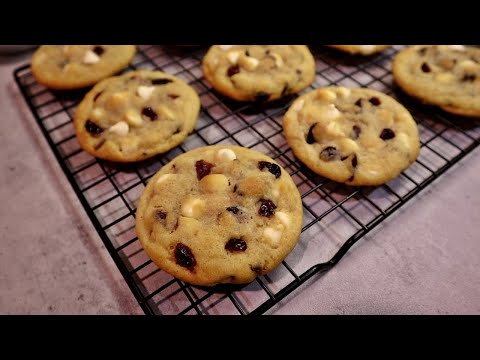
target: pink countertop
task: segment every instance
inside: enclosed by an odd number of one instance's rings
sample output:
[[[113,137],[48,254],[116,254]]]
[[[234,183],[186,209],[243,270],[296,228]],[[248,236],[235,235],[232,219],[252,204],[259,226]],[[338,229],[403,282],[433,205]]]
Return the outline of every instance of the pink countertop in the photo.
[[[109,255],[58,164],[17,88],[12,75],[13,69],[29,60],[30,53],[0,58],[0,116],[2,123],[0,134],[1,151],[0,158],[0,314],[139,314],[143,313]],[[478,232],[480,228],[480,193],[477,188],[480,169],[480,148],[470,154],[355,245],[336,267],[324,275],[315,277],[267,313],[282,314],[480,314],[480,244]]]

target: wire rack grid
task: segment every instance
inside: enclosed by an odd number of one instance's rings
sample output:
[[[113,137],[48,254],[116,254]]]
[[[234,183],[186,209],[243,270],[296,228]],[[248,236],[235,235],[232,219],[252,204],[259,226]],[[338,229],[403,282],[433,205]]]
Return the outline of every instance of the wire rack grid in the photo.
[[[202,107],[195,131],[177,148],[146,161],[134,164],[118,164],[94,158],[80,148],[75,136],[72,119],[75,109],[86,91],[58,92],[49,90],[36,82],[27,63],[14,71],[14,77],[31,111],[65,174],[106,247],[145,314],[259,314],[264,313],[314,275],[332,269],[354,244],[479,144],[480,131],[477,123],[452,116],[434,108],[418,104],[400,93],[395,86],[390,70],[391,59],[402,46],[396,46],[376,56],[367,58],[354,57],[322,47],[310,47],[316,59],[316,79],[309,89],[331,85],[367,87],[382,91],[396,98],[410,110],[418,124],[422,148],[418,160],[397,178],[379,187],[354,188],[325,179],[313,173],[295,158],[282,133],[282,117],[295,96],[269,104],[236,103],[216,93],[202,77],[201,61],[206,49],[201,47],[187,48],[152,46],[139,46],[137,54],[128,69],[156,69],[176,75],[190,84],[199,93]],[[147,182],[163,165],[182,153],[197,147],[215,144],[235,144],[261,151],[278,161],[291,175],[301,193],[304,209],[304,224],[298,245],[276,270],[245,286],[222,286],[211,288],[191,286],[158,269],[147,257],[136,236],[134,227],[136,205]]]

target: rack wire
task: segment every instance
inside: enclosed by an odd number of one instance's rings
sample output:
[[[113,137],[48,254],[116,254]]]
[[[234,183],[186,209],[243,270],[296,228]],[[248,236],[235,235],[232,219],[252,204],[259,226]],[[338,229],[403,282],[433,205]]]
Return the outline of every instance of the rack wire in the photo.
[[[201,61],[206,49],[199,47],[180,47],[139,46],[137,54],[128,69],[157,69],[176,75],[190,84],[199,93],[202,107],[195,131],[184,143],[167,153],[137,164],[118,164],[94,158],[81,149],[76,139],[72,121],[74,111],[86,91],[58,92],[49,90],[36,82],[32,75],[29,63],[14,70],[15,79],[30,109],[60,165],[107,249],[145,314],[263,314],[313,276],[327,271],[337,264],[354,244],[477,146],[480,139],[479,123],[447,114],[438,109],[420,104],[403,95],[394,84],[390,69],[391,59],[402,46],[396,46],[376,56],[367,58],[355,57],[322,47],[310,47],[315,56],[317,73],[315,81],[307,91],[321,86],[338,85],[372,88],[387,93],[400,101],[410,110],[418,125],[422,145],[419,159],[397,178],[382,186],[354,188],[325,179],[313,173],[295,158],[282,133],[282,116],[296,96],[269,104],[247,104],[234,102],[216,93],[202,77]],[[194,148],[213,144],[236,144],[260,151],[272,157],[289,172],[301,192],[304,210],[304,224],[298,245],[276,270],[244,286],[220,286],[213,288],[196,287],[183,282],[158,269],[147,257],[138,240],[134,231],[136,205],[147,182],[163,165],[182,153]]]

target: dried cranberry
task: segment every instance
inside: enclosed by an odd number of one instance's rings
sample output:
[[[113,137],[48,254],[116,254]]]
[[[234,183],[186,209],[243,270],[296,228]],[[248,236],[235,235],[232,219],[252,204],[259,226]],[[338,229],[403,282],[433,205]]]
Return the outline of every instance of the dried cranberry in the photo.
[[[377,106],[379,106],[381,103],[380,99],[377,97],[373,97],[369,99],[369,101],[372,105]]]
[[[211,170],[214,166],[214,165],[210,163],[203,160],[200,160],[196,162],[195,166],[197,175],[197,179],[200,180],[207,175],[209,175],[211,171]]]
[[[175,99],[179,97],[180,97],[180,95],[172,94],[168,94],[168,97],[174,100]]]
[[[146,116],[147,117],[152,121],[156,120],[158,117],[155,111],[150,107],[147,107],[142,109],[142,115]]]
[[[225,209],[230,212],[231,212],[236,215],[237,214],[239,213],[240,209],[238,207],[234,206],[233,207],[229,207]]]
[[[359,98],[355,103],[356,106],[362,107],[362,98]]]
[[[226,243],[225,248],[226,250],[231,252],[246,251],[247,247],[247,245],[245,241],[241,239],[237,238],[232,238]]]
[[[237,185],[234,185],[233,192],[235,193],[237,191],[238,187]]]
[[[227,76],[231,77],[240,72],[240,68],[239,65],[233,65],[229,67],[227,71]]]
[[[383,129],[380,135],[380,138],[383,140],[387,140],[391,139],[395,137],[395,135],[394,131],[388,128],[384,128],[386,129]]]
[[[151,81],[152,85],[164,85],[173,82],[173,80],[165,78],[162,78],[158,79],[152,79]]]
[[[105,144],[106,140],[107,139],[103,139],[97,143],[94,147],[94,150],[98,150]]]
[[[285,84],[283,89],[282,90],[281,95],[282,97],[286,95],[290,90],[288,84],[289,83]]]
[[[248,50],[245,50],[245,54],[248,58],[250,55],[250,54]]]
[[[327,161],[335,160],[338,156],[339,155],[337,150],[335,147],[329,146],[322,150],[322,151],[320,154],[320,159]]]
[[[464,82],[471,82],[475,81],[476,77],[476,75],[471,74],[467,74],[465,75],[464,75],[461,81]]]
[[[106,50],[102,47],[100,46],[96,46],[93,48],[93,52],[99,56],[101,56],[105,51]]]
[[[418,53],[422,56],[424,56],[426,54],[427,48],[425,47],[421,48],[418,50]]]
[[[88,132],[95,135],[102,133],[104,130],[104,129],[100,127],[93,122],[89,120],[87,120],[85,124],[85,127],[87,131]]]
[[[308,144],[312,144],[316,142],[316,141],[313,135],[313,130],[317,123],[316,123],[311,126],[307,135],[307,136],[306,140]]]
[[[176,263],[181,266],[189,269],[193,268],[196,264],[196,261],[190,248],[182,243],[178,243],[175,248],[175,250],[174,254],[176,259]]]
[[[102,91],[98,93],[97,93],[94,98],[93,101],[95,102],[103,92]]]
[[[357,157],[355,154],[354,157],[352,159],[352,167],[355,168],[356,168],[358,163]]]
[[[267,168],[269,172],[275,176],[275,178],[279,178],[281,175],[281,169],[278,165],[264,161],[259,161],[258,166],[259,169],[263,171],[266,167]]]
[[[163,211],[161,210],[157,210],[155,213],[156,218],[159,220],[165,220],[167,216],[167,214]]]
[[[421,67],[421,70],[426,73],[432,72],[431,71],[431,70],[430,66],[426,63],[424,62]]]
[[[262,199],[260,200],[261,204],[258,213],[260,216],[269,217],[273,216],[275,214],[275,210],[277,207],[271,200],[267,199]]]
[[[354,125],[352,129],[353,130],[351,138],[355,140],[360,136],[361,132],[362,131],[360,127],[356,125]]]
[[[250,269],[258,275],[261,275],[262,273],[262,267],[260,266],[250,266]]]

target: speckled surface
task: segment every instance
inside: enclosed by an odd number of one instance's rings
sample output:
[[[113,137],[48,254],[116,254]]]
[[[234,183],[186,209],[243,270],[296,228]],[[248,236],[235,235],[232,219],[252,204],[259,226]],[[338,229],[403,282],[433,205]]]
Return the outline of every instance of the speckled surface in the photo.
[[[30,53],[9,57],[0,57],[0,117],[2,121],[0,132],[0,204],[0,314],[142,314],[141,310],[91,224],[59,166],[22,98],[13,79],[12,70],[27,61]],[[277,314],[480,314],[480,243],[477,232],[480,228],[480,193],[477,188],[480,169],[480,149],[477,149],[357,244],[335,268],[305,285],[269,312]]]

